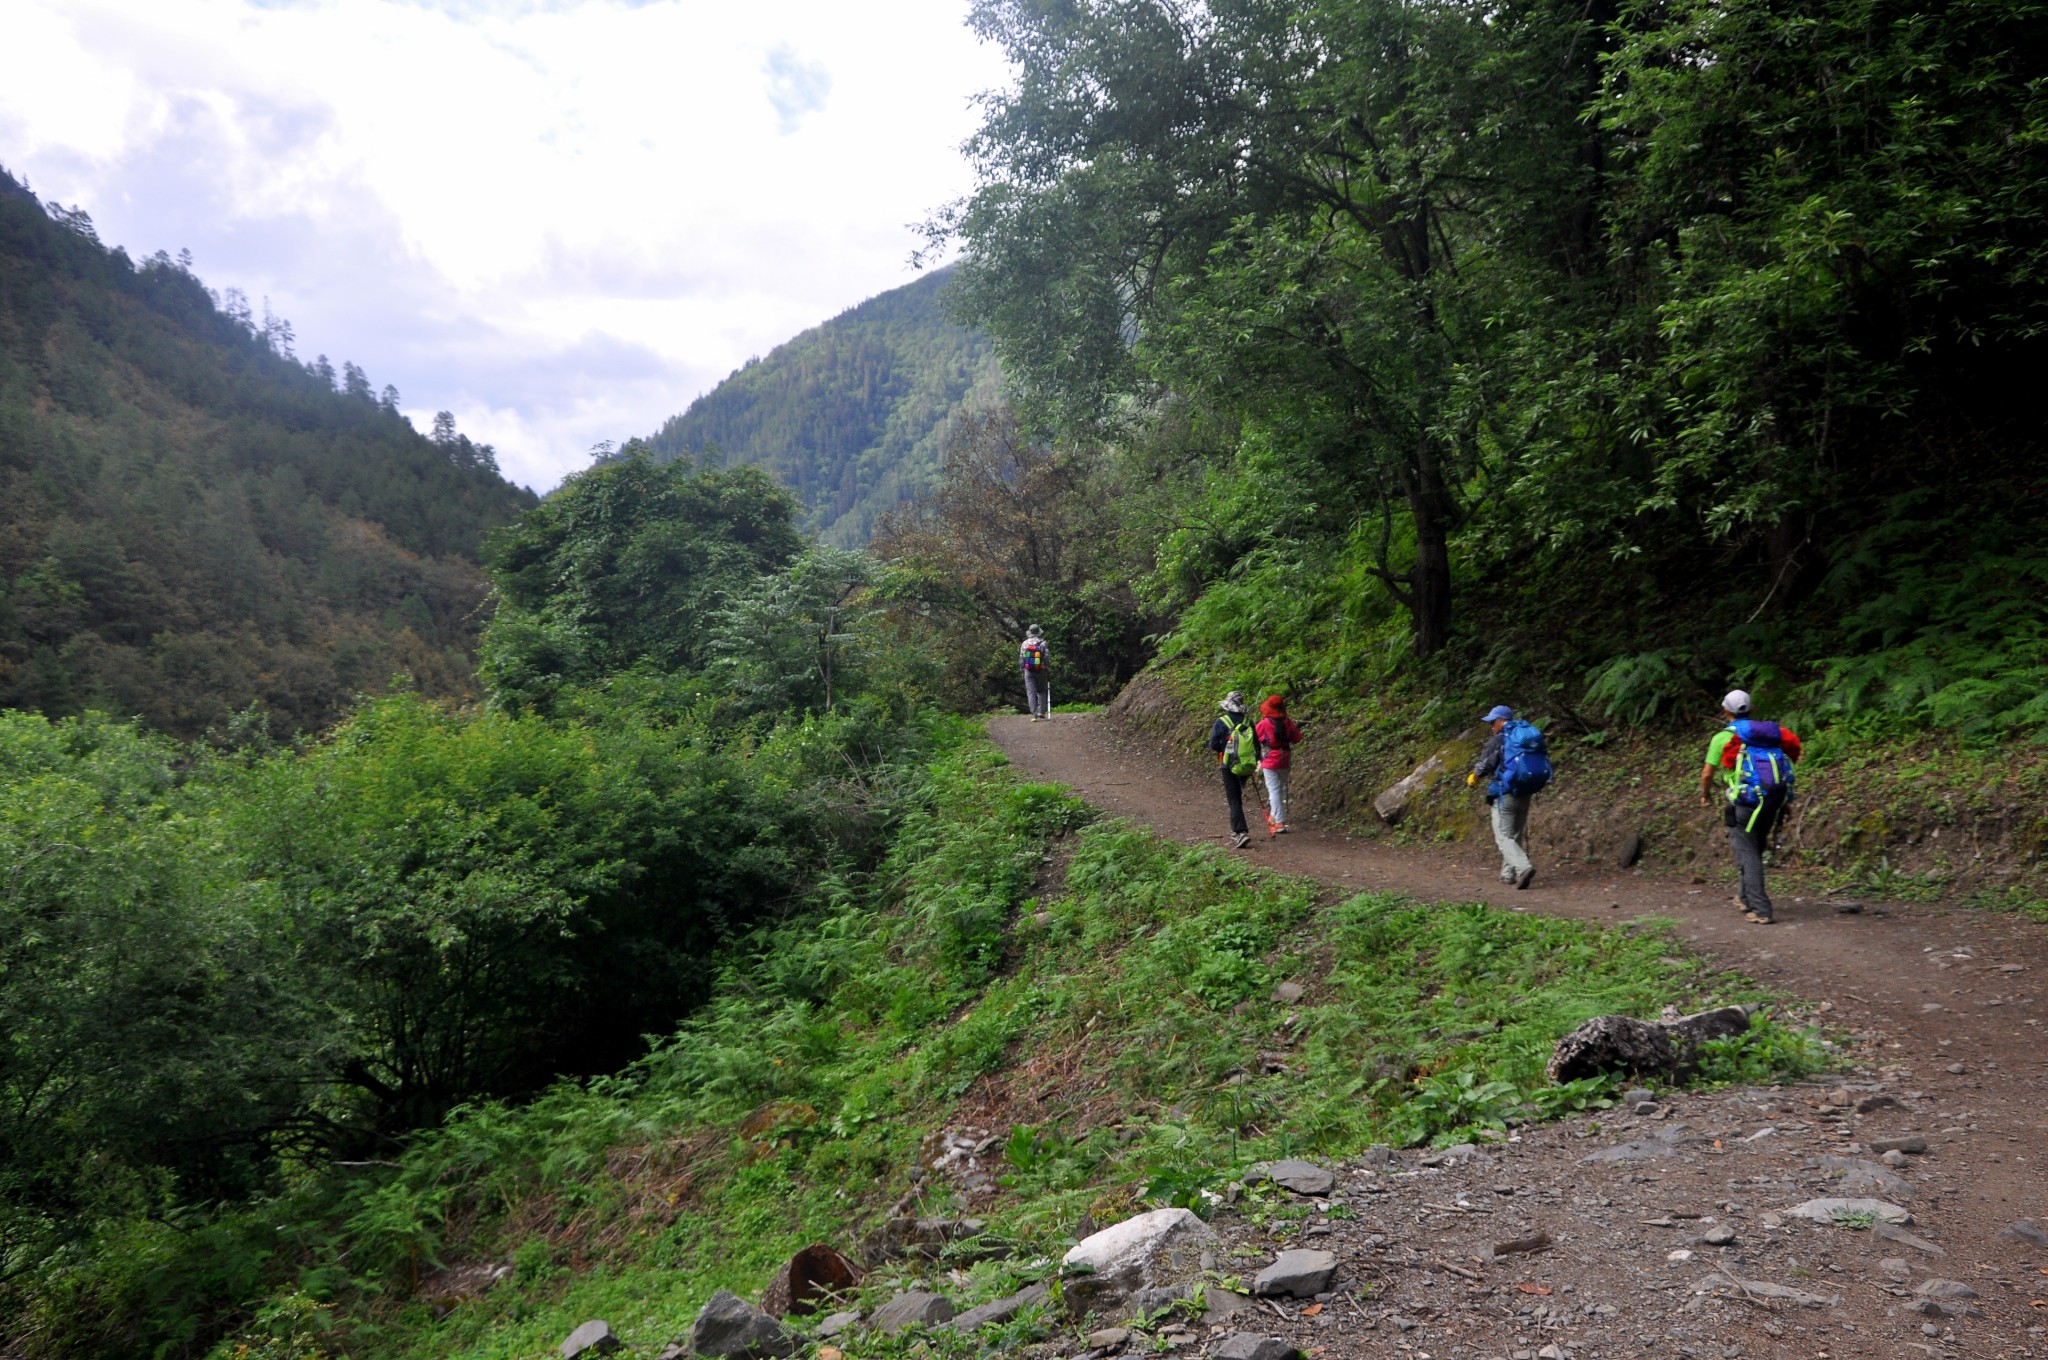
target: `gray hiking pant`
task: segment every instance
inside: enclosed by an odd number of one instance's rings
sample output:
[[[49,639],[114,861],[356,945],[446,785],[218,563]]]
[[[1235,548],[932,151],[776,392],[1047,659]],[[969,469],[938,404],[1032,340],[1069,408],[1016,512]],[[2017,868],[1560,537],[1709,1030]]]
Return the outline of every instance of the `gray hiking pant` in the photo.
[[[1265,768],[1262,773],[1268,794],[1269,814],[1272,821],[1280,825],[1287,825],[1289,808],[1289,782],[1290,770]]]
[[[1746,910],[1764,917],[1773,916],[1773,906],[1766,890],[1763,856],[1782,810],[1781,806],[1767,806],[1755,817],[1753,826],[1749,825],[1753,809],[1730,805],[1724,813],[1739,880],[1739,895]]]
[[[1027,709],[1032,716],[1050,717],[1048,678],[1043,670],[1036,671],[1024,670],[1023,675],[1027,698]]]
[[[1532,865],[1525,848],[1527,822],[1531,799],[1528,795],[1502,794],[1495,799],[1491,815],[1493,835],[1503,859],[1501,877],[1503,882],[1512,882]]]

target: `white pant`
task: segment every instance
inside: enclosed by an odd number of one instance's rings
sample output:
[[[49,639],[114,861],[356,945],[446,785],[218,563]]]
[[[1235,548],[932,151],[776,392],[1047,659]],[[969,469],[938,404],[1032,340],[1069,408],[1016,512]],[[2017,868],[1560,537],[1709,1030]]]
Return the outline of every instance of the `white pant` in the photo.
[[[1288,821],[1289,769],[1262,769],[1268,795],[1271,820],[1284,826]]]

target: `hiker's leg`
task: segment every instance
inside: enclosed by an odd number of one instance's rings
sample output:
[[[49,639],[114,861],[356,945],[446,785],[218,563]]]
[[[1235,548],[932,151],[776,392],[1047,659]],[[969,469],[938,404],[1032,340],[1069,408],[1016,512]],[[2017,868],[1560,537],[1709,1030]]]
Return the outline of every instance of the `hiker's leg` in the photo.
[[[1529,803],[1529,797],[1503,794],[1495,799],[1492,811],[1492,827],[1495,840],[1503,861],[1501,875],[1503,881],[1511,882],[1532,865],[1523,846]]]
[[[1227,768],[1220,771],[1229,812],[1230,828],[1233,834],[1242,835],[1249,834],[1243,807],[1244,779]]]
[[[1285,781],[1286,771],[1267,768],[1261,771],[1267,790],[1270,821],[1277,824],[1285,824]]]
[[[1045,705],[1044,681],[1038,672],[1027,671],[1023,673],[1027,696],[1027,707],[1030,714],[1035,717],[1044,715]]]
[[[1278,789],[1276,815],[1279,822],[1284,826],[1290,821],[1291,811],[1290,785],[1291,769],[1283,769],[1272,772],[1278,776]]]
[[[1740,897],[1745,908],[1758,916],[1769,917],[1773,914],[1772,904],[1766,892],[1762,854],[1763,838],[1745,826],[1747,812],[1735,808],[1728,818],[1729,838],[1738,873]],[[1759,818],[1758,825],[1763,826],[1763,819]]]

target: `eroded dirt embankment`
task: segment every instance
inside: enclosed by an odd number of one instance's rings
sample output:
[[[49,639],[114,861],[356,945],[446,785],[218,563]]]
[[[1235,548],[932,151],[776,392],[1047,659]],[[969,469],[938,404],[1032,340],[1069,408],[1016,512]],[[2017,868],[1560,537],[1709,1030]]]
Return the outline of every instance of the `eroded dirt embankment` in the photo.
[[[1525,893],[1504,886],[1474,839],[1433,847],[1357,837],[1319,811],[1300,817],[1301,831],[1236,852],[1278,872],[1306,874],[1342,888],[1402,892],[1423,901],[1477,901],[1608,924],[1663,917],[1710,960],[1798,997],[1849,1043],[1842,1081],[1898,1100],[1871,1119],[1831,1118],[1816,1093],[1735,1093],[1697,1108],[1707,1142],[1684,1153],[1683,1195],[1642,1189],[1669,1174],[1559,1156],[1510,1178],[1558,1194],[1583,1213],[1508,1211],[1505,1218],[1572,1222],[1573,1249],[1545,1259],[1546,1277],[1578,1301],[1626,1306],[1611,1328],[1593,1325],[1608,1315],[1560,1309],[1552,1332],[1606,1333],[1587,1354],[1894,1355],[1915,1344],[1939,1354],[1973,1334],[1996,1345],[1967,1353],[2020,1355],[2048,1349],[2031,1329],[2048,1320],[2031,1302],[2048,1290],[2048,1249],[2000,1238],[2016,1218],[2048,1221],[2042,1105],[2044,1065],[2037,988],[2048,967],[2048,929],[2018,916],[1867,899],[1858,914],[1784,884],[1777,926],[1745,925],[1719,885],[1693,883],[1691,873],[1626,872],[1555,855],[1538,835],[1538,881]],[[992,736],[1025,774],[1066,784],[1096,807],[1187,843],[1222,842],[1223,796],[1207,764],[1168,756],[1132,722],[1129,702],[1120,716],[1061,716],[1046,724],[1001,717],[990,722]],[[1948,1254],[1917,1253],[1903,1286],[1880,1264],[1902,1256],[1896,1244],[1828,1225],[1773,1227],[1760,1217],[1806,1197],[1832,1169],[1805,1159],[1863,1148],[1885,1118],[1930,1142],[1901,1173],[1916,1184],[1915,1230]],[[1766,1265],[1817,1288],[1846,1274],[1845,1308],[1760,1311],[1743,1323],[1716,1301],[1705,1319],[1688,1292],[1658,1247],[1684,1229],[1650,1231],[1632,1219],[1677,1216],[1717,1212],[1749,1216],[1734,1245],[1700,1255],[1698,1264],[1759,1272]],[[1930,1266],[1969,1280],[1986,1301],[1987,1319],[1934,1319],[1908,1311],[1910,1287]],[[1521,1313],[1463,1334],[1468,1343],[1543,1345],[1545,1330]],[[1787,1141],[1750,1168],[1730,1143],[1783,1116]],[[1374,1332],[1355,1352],[1377,1354],[1392,1338]],[[1325,1336],[1334,1354],[1352,1353],[1351,1337]],[[1572,1138],[1568,1130],[1537,1136],[1537,1145]],[[1437,1343],[1460,1339],[1443,1318]]]
[[[1920,749],[1880,748],[1854,758],[1820,756],[1801,771],[1798,797],[1781,833],[1777,867],[1809,890],[1851,882],[1921,899],[2048,903],[2048,811],[2041,749],[2018,744],[1998,760],[1960,757],[1928,745]],[[1532,851],[1554,863],[1603,864],[1634,834],[1642,837],[1642,864],[1655,872],[1698,875],[1718,885],[1729,873],[1719,813],[1698,806],[1697,779],[1702,755],[1716,723],[1704,717],[1696,738],[1589,738],[1564,721],[1550,731],[1558,779],[1541,797],[1530,830]],[[1417,739],[1400,748],[1393,763],[1348,754],[1366,745],[1340,727],[1332,731],[1309,706],[1295,714],[1307,730],[1295,778],[1296,807],[1324,827],[1395,844],[1456,844],[1487,840],[1482,803],[1462,783],[1483,734],[1477,726],[1448,742]],[[1147,671],[1126,688],[1104,714],[1124,744],[1153,752],[1163,763],[1206,775],[1213,760],[1204,749],[1214,700],[1185,694],[1172,676]],[[1441,749],[1450,754],[1395,827],[1385,827],[1371,809],[1375,796]]]

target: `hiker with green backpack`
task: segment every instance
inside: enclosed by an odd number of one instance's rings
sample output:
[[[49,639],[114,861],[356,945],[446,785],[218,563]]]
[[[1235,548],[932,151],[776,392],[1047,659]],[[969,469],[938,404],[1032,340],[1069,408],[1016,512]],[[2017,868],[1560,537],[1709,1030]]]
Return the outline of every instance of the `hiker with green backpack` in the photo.
[[[1751,694],[1739,689],[1728,692],[1722,703],[1723,728],[1710,741],[1699,782],[1701,806],[1713,806],[1712,785],[1717,775],[1724,780],[1723,815],[1738,873],[1740,899],[1747,922],[1771,925],[1775,913],[1765,885],[1763,856],[1794,794],[1794,764],[1803,752],[1799,735],[1781,724],[1753,719]]]
[[[1527,821],[1532,797],[1550,782],[1552,771],[1543,734],[1534,724],[1516,719],[1511,707],[1498,704],[1480,719],[1492,729],[1468,778],[1467,786],[1476,786],[1481,779],[1487,779],[1486,800],[1490,806],[1493,835],[1502,857],[1501,880],[1520,890],[1528,888],[1536,873],[1526,850]]]
[[[1249,843],[1249,832],[1243,806],[1243,791],[1246,780],[1256,776],[1259,768],[1260,753],[1253,722],[1246,710],[1244,697],[1240,691],[1230,691],[1219,704],[1219,715],[1212,725],[1208,748],[1217,755],[1229,814],[1232,847],[1243,850]]]

